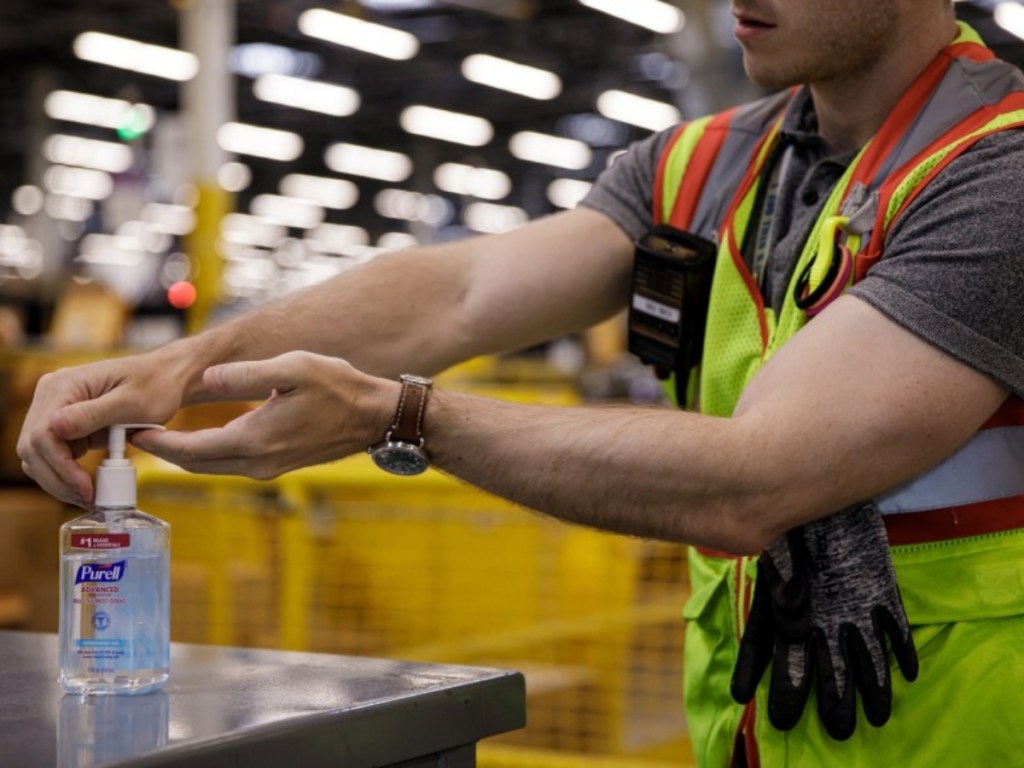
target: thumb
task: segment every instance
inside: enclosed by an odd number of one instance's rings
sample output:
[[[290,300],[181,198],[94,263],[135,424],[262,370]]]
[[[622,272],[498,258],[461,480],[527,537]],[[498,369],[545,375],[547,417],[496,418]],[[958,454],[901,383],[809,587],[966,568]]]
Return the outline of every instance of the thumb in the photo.
[[[74,403],[61,407],[51,415],[50,427],[57,436],[66,441],[83,439],[113,424],[130,420],[125,417],[127,404],[119,397],[108,393],[97,398]]]

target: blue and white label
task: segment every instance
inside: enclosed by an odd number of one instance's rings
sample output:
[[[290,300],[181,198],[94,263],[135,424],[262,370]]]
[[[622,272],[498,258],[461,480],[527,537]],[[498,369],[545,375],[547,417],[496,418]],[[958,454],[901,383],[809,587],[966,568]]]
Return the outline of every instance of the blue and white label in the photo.
[[[109,583],[121,581],[125,571],[126,561],[121,561],[110,563],[84,563],[78,567],[74,584],[87,583]]]

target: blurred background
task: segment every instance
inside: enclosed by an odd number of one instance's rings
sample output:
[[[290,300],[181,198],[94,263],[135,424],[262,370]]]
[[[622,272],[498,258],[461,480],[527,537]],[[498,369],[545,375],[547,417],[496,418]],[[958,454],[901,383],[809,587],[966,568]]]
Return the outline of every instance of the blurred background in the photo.
[[[655,130],[760,95],[744,78],[725,0],[74,0],[3,0],[0,4],[0,432],[0,627],[56,629],[56,526],[73,513],[37,491],[23,474],[13,448],[37,379],[48,370],[158,345],[397,249],[508,229],[575,204],[618,152]],[[481,747],[482,766],[681,765],[688,755],[680,691],[685,570],[682,549],[558,526],[438,475],[395,481],[372,470],[359,458],[265,482],[192,477],[139,456],[141,505],[174,525],[174,639],[508,666],[528,673],[530,726]],[[624,351],[623,323],[616,319],[587,334],[498,358],[474,360],[446,374],[443,385],[528,402],[561,404],[600,400],[657,402],[658,383]],[[977,0],[956,7],[1002,58],[1024,65],[1024,3]],[[223,422],[239,412],[225,405],[183,412],[175,425],[190,428]]]

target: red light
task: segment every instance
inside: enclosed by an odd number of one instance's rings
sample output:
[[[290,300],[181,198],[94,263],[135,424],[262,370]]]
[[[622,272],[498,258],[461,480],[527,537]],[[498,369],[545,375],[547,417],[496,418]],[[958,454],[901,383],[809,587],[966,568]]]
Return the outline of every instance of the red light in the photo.
[[[194,303],[197,297],[197,292],[195,286],[191,283],[187,281],[180,281],[171,285],[168,289],[167,294],[168,302],[174,307],[178,309],[186,309]]]

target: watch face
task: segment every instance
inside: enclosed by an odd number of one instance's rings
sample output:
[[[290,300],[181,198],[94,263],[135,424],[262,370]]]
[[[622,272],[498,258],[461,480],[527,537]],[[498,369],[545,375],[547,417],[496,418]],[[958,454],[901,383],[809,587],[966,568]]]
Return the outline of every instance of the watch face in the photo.
[[[372,451],[372,460],[381,468],[389,472],[400,475],[415,475],[424,472],[429,466],[429,460],[426,454],[422,449],[415,445],[397,442],[390,442]]]

